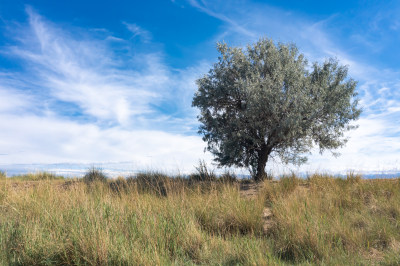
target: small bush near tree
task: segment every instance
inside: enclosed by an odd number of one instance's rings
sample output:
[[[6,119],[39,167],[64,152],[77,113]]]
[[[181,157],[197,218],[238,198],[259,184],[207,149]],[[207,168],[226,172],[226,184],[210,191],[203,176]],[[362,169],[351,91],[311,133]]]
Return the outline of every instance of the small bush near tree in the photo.
[[[212,181],[216,180],[216,176],[213,170],[210,170],[204,160],[200,160],[199,162],[199,166],[195,167],[196,171],[196,173],[191,174],[189,177],[190,180],[195,181]]]
[[[107,177],[103,172],[102,170],[94,167],[91,167],[85,175],[84,174],[83,180],[85,183],[100,182],[105,182],[107,181]]]

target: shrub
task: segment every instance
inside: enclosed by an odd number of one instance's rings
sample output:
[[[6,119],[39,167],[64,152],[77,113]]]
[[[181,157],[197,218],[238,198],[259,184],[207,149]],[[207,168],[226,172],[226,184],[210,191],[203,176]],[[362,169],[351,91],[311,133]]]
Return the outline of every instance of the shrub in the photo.
[[[85,183],[100,182],[106,182],[107,180],[107,176],[103,173],[101,169],[96,168],[92,167],[92,168],[88,170],[88,172],[84,175],[83,180]]]
[[[166,196],[167,194],[167,184],[169,177],[166,175],[162,173],[156,172],[141,172],[143,173],[138,173],[136,176],[136,181],[139,192],[141,192],[154,193],[160,196]]]
[[[130,184],[131,184],[128,180],[122,177],[118,177],[118,178],[111,181],[110,180],[109,186],[112,191],[117,193],[128,192],[130,188]]]
[[[233,183],[237,181],[237,177],[235,173],[228,171],[224,172],[218,179],[218,181],[225,183]]]
[[[0,169],[0,179],[5,179],[7,176],[5,171],[1,171]]]
[[[199,162],[199,166],[195,168],[197,172],[190,175],[189,174],[189,179],[193,181],[214,181],[216,180],[216,176],[213,170],[209,170],[206,163],[204,161],[200,160]]]

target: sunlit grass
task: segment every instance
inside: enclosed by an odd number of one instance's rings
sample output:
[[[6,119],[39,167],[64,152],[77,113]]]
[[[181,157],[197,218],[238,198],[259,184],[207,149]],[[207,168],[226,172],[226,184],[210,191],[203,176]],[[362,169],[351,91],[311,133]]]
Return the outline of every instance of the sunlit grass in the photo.
[[[54,180],[48,179],[26,182],[9,178],[0,180],[0,265],[17,264],[21,265],[86,264],[90,265],[217,264],[230,265],[235,264],[256,265],[295,264],[375,264],[380,263],[394,265],[400,264],[400,180],[364,180],[355,175],[349,175],[347,179],[339,179],[316,174],[306,180],[291,176],[283,177],[280,182],[265,180],[257,198],[248,198],[240,194],[238,181],[230,177],[224,177],[230,182],[214,181],[196,181],[180,177],[171,178],[162,173],[148,172],[129,178],[108,179],[104,181],[83,182],[79,180]],[[272,214],[272,225],[267,232],[263,231],[263,208],[270,208]]]
[[[286,261],[293,262],[301,262],[305,261],[318,263],[353,264],[376,262],[384,262],[390,264],[400,264],[400,180],[362,180],[360,176],[348,175],[347,179],[333,178],[328,176],[314,175],[296,189],[292,189],[296,184],[289,186],[287,181],[273,184],[267,182],[264,188],[267,204],[271,206],[274,219],[274,224],[269,233],[274,240],[274,249],[276,254]],[[300,182],[293,179],[293,183]]]
[[[13,181],[17,180],[24,181],[30,181],[49,180],[63,180],[64,178],[63,176],[57,175],[53,173],[44,171],[38,171],[38,172],[23,174],[10,177]]]
[[[0,169],[0,180],[3,179],[7,178],[7,175],[5,171],[1,171]]]
[[[16,188],[9,182],[2,182],[0,201],[2,216],[0,220],[0,258],[4,264],[22,264],[26,265],[49,264],[91,264],[95,265],[116,264],[159,264],[214,263],[221,264],[242,263],[251,264],[269,261],[267,244],[259,235],[261,218],[262,202],[245,199],[240,196],[236,187],[222,184],[208,184],[208,189],[195,185],[184,185],[181,180],[175,186],[176,190],[172,191],[174,180],[165,185],[167,193],[159,194],[156,190],[142,190],[137,182],[131,180],[123,191],[114,189],[113,183],[95,182],[89,185],[82,182],[71,182],[63,186],[59,182],[55,185],[54,181],[39,181],[35,186]]]

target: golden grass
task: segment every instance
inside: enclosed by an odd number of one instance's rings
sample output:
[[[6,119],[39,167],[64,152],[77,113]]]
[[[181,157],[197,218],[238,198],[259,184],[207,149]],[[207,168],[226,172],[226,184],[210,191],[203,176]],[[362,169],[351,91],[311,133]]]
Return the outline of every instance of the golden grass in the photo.
[[[209,184],[206,191],[203,186],[190,186],[175,184],[176,191],[162,195],[152,192],[141,192],[136,184],[128,184],[128,188],[122,191],[103,183],[94,183],[87,185],[82,182],[72,182],[66,186],[55,185],[54,181],[37,181],[36,185],[20,188],[16,187],[8,180],[0,183],[0,210],[2,214],[0,221],[0,261],[4,264],[36,265],[41,264],[84,264],[91,265],[124,264],[134,265],[141,264],[190,264],[195,263],[228,264],[238,262],[249,264],[261,263],[269,260],[265,253],[268,248],[259,237],[260,213],[263,203],[241,198],[236,187],[222,184]],[[172,186],[173,181],[169,181],[166,187]],[[212,212],[218,216],[209,216]]]
[[[399,264],[400,260],[398,244],[400,240],[400,180],[363,180],[358,177],[350,176],[346,179],[333,178],[328,176],[314,175],[296,189],[291,189],[289,194],[284,188],[284,182],[277,184],[265,184],[264,193],[273,213],[274,221],[274,226],[270,231],[270,237],[274,239],[274,250],[284,260],[294,262],[307,261],[321,263],[353,264],[377,262],[384,262],[390,264]]]
[[[9,178],[0,180],[0,265],[63,265],[67,264],[86,265],[122,265],[218,264],[227,265],[237,264],[252,265],[312,264],[384,264],[395,265],[400,263],[400,180],[364,180],[354,175],[341,179],[318,175],[302,180],[290,175],[277,182],[265,181],[257,197],[248,198],[240,195],[238,182],[209,181],[196,182],[181,178],[172,179],[164,175],[154,173],[137,178],[109,180],[105,182],[84,183],[79,180],[42,180],[31,182],[13,180]],[[269,208],[272,213],[271,227],[264,234],[262,216],[264,208]]]

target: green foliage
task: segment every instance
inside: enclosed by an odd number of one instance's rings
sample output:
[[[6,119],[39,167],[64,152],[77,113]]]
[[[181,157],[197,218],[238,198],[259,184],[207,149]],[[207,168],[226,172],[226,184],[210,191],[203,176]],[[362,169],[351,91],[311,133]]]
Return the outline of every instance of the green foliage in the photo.
[[[103,173],[101,169],[98,169],[94,167],[91,167],[84,176],[83,179],[84,182],[88,184],[95,182],[106,182],[107,180],[107,176]]]
[[[286,163],[300,164],[306,161],[305,154],[316,144],[321,152],[327,149],[335,149],[344,145],[346,141],[342,132],[355,128],[348,123],[358,118],[361,110],[357,108],[356,91],[356,82],[347,76],[347,68],[339,65],[338,61],[330,59],[321,64],[313,63],[311,72],[306,59],[298,51],[295,45],[275,44],[272,40],[262,39],[258,42],[248,46],[246,51],[240,48],[232,48],[223,43],[218,45],[218,50],[221,54],[218,61],[206,76],[197,80],[198,90],[193,99],[192,105],[199,108],[201,112],[199,120],[202,124],[199,131],[208,145],[207,149],[215,156],[215,161],[222,166],[230,166],[249,167],[259,180],[264,175],[265,165],[270,156],[278,156]]]
[[[1,171],[0,169],[0,179],[6,179],[7,177],[6,172],[5,171]]]

